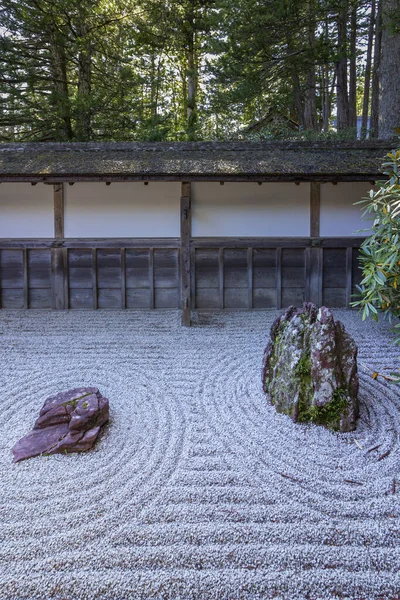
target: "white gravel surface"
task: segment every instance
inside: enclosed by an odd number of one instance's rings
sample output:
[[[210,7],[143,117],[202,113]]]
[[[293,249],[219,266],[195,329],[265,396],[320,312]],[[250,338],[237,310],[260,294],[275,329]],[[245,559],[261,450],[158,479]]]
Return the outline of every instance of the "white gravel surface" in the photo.
[[[399,442],[400,390],[380,380],[372,380],[371,372],[399,365],[399,350],[391,345],[387,324],[362,323],[356,313],[336,311],[360,346],[361,416],[355,433],[338,435],[314,426],[296,425],[269,405],[261,387],[260,375],[263,352],[276,311],[199,314],[192,329],[181,328],[179,312],[81,311],[62,312],[32,311],[20,312],[0,311],[0,599],[135,600],[140,598],[193,600],[236,599],[391,599],[400,597],[400,538],[399,515],[400,485]],[[11,446],[31,428],[46,397],[59,391],[85,385],[96,386],[110,399],[111,422],[93,451],[79,455],[39,457],[12,465]]]

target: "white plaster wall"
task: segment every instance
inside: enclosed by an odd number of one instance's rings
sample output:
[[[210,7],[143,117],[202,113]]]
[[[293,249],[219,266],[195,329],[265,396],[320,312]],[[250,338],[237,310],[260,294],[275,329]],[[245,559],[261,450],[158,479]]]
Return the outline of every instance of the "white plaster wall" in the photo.
[[[180,206],[181,184],[173,182],[151,182],[147,185],[137,182],[113,183],[107,187],[105,183],[77,182],[73,186],[65,185],[65,237],[97,238],[128,237],[180,237]]]
[[[320,233],[321,237],[359,236],[366,236],[365,232],[357,232],[361,229],[365,229],[370,227],[370,222],[362,220],[362,206],[358,205],[354,205],[354,203],[366,196],[371,188],[371,184],[363,182],[343,182],[336,185],[329,183],[321,184],[321,214]]]
[[[53,186],[49,185],[39,184],[33,186],[29,183],[2,183],[0,186],[0,238],[35,238],[42,237],[49,238],[54,237],[53,192]]]
[[[222,187],[219,183],[197,182],[192,185],[192,231],[194,237],[228,236],[255,237],[263,236],[282,237],[287,236],[309,236],[310,226],[310,213],[309,206],[310,186],[307,182],[299,185],[292,183],[265,183],[261,186],[254,182],[244,183],[225,183]]]

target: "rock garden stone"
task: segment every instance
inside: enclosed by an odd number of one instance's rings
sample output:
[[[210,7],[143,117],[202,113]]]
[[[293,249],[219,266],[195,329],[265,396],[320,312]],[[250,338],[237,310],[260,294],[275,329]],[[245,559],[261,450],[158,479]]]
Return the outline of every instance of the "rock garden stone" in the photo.
[[[102,426],[109,420],[109,404],[108,399],[103,397],[97,388],[91,387],[73,389],[48,398],[41,409],[33,429],[25,436],[16,443],[12,450],[15,462],[42,454],[68,453],[85,451],[90,449],[96,440]]]
[[[265,351],[262,377],[264,389],[277,410],[290,416],[296,422],[311,422],[322,425],[336,431],[347,432],[355,429],[359,410],[358,401],[357,346],[340,321],[335,321],[330,310],[325,307],[318,308],[314,304],[305,303],[302,308],[290,307],[283,315],[276,319],[271,328],[270,340]]]

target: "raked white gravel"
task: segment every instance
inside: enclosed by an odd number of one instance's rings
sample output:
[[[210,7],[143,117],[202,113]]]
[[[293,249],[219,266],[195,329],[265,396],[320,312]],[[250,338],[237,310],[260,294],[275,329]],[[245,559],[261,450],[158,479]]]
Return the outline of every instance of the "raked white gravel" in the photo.
[[[336,434],[314,426],[296,425],[271,407],[262,391],[260,375],[263,352],[276,311],[198,314],[191,329],[181,328],[179,312],[96,311],[92,312],[0,311],[0,600],[134,600],[138,599],[225,600],[249,599],[328,600],[342,598],[370,600],[400,598],[400,450],[400,388],[372,378],[372,372],[398,367],[400,350],[391,345],[388,324],[362,323],[356,313],[335,311],[359,344],[361,418],[355,433]],[[45,397],[71,387],[95,385],[110,399],[111,421],[94,450],[80,455],[39,457],[12,465],[11,446],[31,428]]]

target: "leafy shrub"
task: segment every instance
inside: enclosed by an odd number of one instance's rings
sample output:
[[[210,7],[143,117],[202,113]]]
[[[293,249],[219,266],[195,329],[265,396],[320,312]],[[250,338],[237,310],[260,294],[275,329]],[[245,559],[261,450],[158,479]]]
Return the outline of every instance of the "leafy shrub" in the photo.
[[[388,180],[377,182],[378,189],[370,191],[368,197],[359,202],[364,205],[363,217],[373,219],[372,232],[361,245],[360,262],[363,278],[358,289],[358,299],[351,304],[362,312],[362,319],[365,320],[370,315],[377,321],[379,313],[390,320],[395,319],[396,342],[400,344],[400,325],[398,321],[400,314],[400,149],[391,151],[387,156],[387,161],[383,163],[384,171],[388,176]]]

